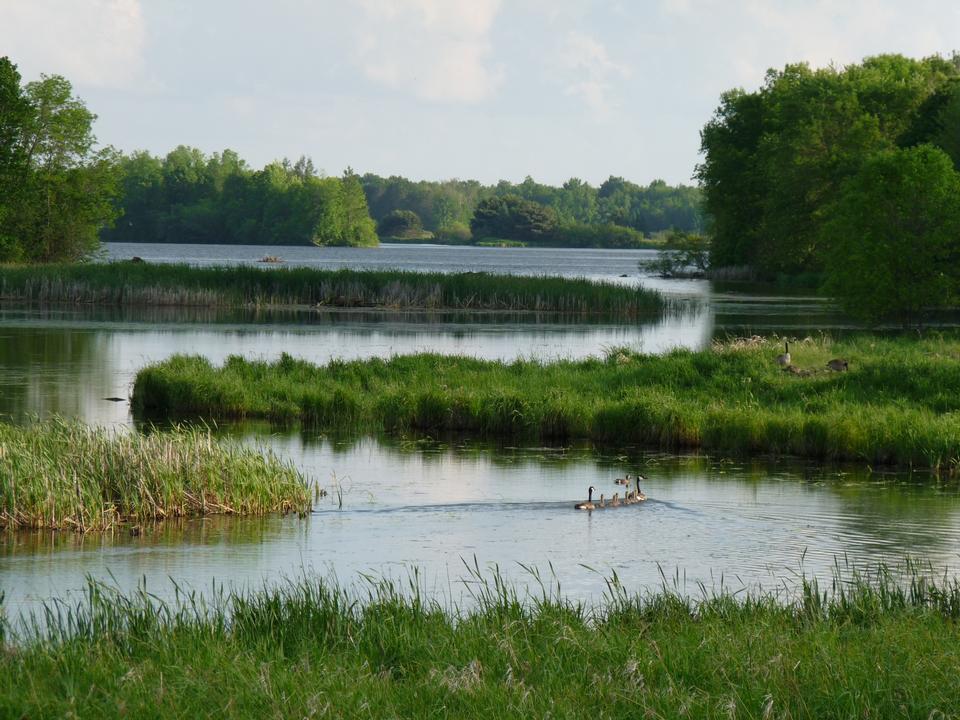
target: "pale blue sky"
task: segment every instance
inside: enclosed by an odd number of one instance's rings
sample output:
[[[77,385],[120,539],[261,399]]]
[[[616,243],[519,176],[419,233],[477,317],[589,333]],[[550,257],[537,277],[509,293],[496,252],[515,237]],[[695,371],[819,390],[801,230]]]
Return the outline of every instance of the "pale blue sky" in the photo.
[[[257,166],[277,157],[307,154],[330,175],[346,168],[419,178],[522,179],[526,173],[551,184],[575,175],[597,184],[612,173],[643,183],[656,178],[688,183],[698,158],[699,132],[725,88],[759,86],[766,69],[802,59],[817,65],[850,63],[879,52],[900,52],[916,57],[960,49],[960,2],[941,0],[786,0],[769,2],[732,0],[316,0],[0,0],[0,54],[9,54],[27,80],[44,72],[65,74],[100,119],[95,129],[101,141],[128,151],[142,147],[161,154],[182,142],[210,151],[231,147]]]

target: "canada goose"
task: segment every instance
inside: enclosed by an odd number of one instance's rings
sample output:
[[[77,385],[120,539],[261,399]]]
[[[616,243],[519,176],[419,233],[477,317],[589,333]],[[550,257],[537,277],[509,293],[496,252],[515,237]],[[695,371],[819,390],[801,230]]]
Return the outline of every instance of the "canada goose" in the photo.
[[[599,503],[596,507],[595,509],[602,509],[606,508],[606,505],[605,498],[604,494],[601,494]]]
[[[620,485],[629,485],[630,481],[630,475],[628,474],[623,478],[618,478],[615,480],[615,484]]]
[[[781,367],[785,367],[790,366],[791,362],[791,356],[789,350],[789,343],[785,341],[785,352],[781,354],[776,357],[776,361]]]
[[[636,479],[636,490],[634,494],[634,502],[637,503],[647,500],[646,495],[642,491],[639,485],[640,479],[647,480],[643,475],[638,475]]]
[[[619,497],[619,493],[615,493],[612,498],[611,505],[613,507],[617,507],[621,505],[621,502]]]
[[[841,359],[832,359],[826,363],[828,370],[839,372],[843,372],[848,370],[848,361]]]
[[[588,488],[588,501],[584,503],[579,503],[575,505],[575,509],[584,510],[592,510],[596,507],[592,501],[592,494],[595,489],[593,485]]]

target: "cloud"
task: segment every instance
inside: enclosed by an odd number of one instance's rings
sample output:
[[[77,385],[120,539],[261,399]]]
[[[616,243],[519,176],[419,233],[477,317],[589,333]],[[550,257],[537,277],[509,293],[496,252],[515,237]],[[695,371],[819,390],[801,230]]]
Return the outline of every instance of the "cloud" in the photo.
[[[490,33],[500,7],[500,0],[360,0],[366,22],[360,37],[358,55],[361,68],[367,77],[395,90],[411,93],[422,99],[444,102],[478,103],[492,96],[501,82],[502,70],[488,61],[492,49]]]
[[[109,88],[126,87],[136,80],[143,67],[142,55],[146,35],[140,0],[89,0],[82,3],[69,0],[0,0],[0,48],[19,66],[25,79],[31,79],[40,73],[64,75],[73,83],[90,87]]]
[[[561,51],[559,64],[571,79],[565,85],[564,92],[569,95],[576,96],[586,103],[595,118],[602,120],[608,119],[619,104],[612,92],[616,80],[630,77],[630,68],[613,60],[604,44],[593,37],[578,31],[569,31],[567,35]]]

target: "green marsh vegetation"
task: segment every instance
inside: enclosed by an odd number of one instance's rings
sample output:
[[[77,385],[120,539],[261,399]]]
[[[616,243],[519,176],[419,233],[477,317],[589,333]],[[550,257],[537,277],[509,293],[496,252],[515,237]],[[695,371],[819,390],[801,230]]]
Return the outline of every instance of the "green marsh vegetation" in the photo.
[[[960,592],[957,582],[918,574],[898,583],[885,569],[835,579],[827,590],[805,579],[791,601],[773,593],[706,591],[695,601],[665,580],[661,590],[630,594],[612,577],[603,600],[590,606],[564,599],[557,584],[522,593],[498,574],[472,569],[463,581],[471,597],[463,609],[428,598],[416,573],[405,583],[372,579],[351,590],[308,577],[254,592],[220,592],[207,599],[182,591],[172,603],[162,603],[145,590],[124,595],[92,582],[83,600],[50,606],[32,622],[0,625],[0,715],[14,717],[75,715],[82,717],[261,717],[277,713],[287,717],[585,717],[779,717],[802,718],[892,717],[948,717],[960,704],[957,646]]]
[[[448,274],[387,271],[324,270],[278,267],[196,267],[181,265],[120,262],[105,264],[88,264],[0,267],[0,300],[36,303],[86,303],[112,305],[255,306],[288,306],[299,305],[335,307],[531,311],[631,317],[663,310],[666,304],[661,295],[653,291],[579,279],[551,277],[525,277],[479,273]]]
[[[86,426],[78,422],[55,419],[23,426],[0,423],[0,529],[42,528],[86,531],[110,529],[120,524],[212,514],[260,514],[291,511],[304,512],[310,509],[310,494],[306,480],[295,468],[270,453],[215,439],[207,429],[181,428],[144,434]]]
[[[231,356],[221,368],[198,356],[180,356],[143,368],[136,377],[132,400],[135,412],[147,418],[265,418],[280,423],[298,422],[330,430],[445,433],[454,432],[538,442],[585,438],[607,445],[637,445],[670,450],[698,448],[721,455],[780,454],[830,461],[851,461],[908,466],[949,474],[960,472],[960,341],[954,338],[893,339],[865,336],[847,340],[809,339],[791,344],[794,367],[810,370],[802,375],[784,372],[773,359],[783,348],[779,340],[722,342],[705,351],[678,350],[659,357],[614,349],[606,357],[577,361],[490,361],[428,354],[315,365],[286,356],[271,364]],[[828,372],[826,362],[836,356],[850,361],[850,372]]]

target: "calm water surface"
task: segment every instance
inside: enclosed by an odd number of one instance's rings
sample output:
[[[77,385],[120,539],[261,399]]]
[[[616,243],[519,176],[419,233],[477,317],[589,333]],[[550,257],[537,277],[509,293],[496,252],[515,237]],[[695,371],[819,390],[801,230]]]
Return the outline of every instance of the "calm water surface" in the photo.
[[[659,585],[661,568],[714,584],[775,586],[799,571],[827,575],[836,556],[861,566],[915,555],[939,567],[954,566],[960,542],[960,500],[955,487],[914,478],[788,465],[715,464],[688,458],[604,455],[587,446],[562,449],[501,448],[468,443],[434,444],[368,438],[343,442],[307,435],[273,435],[246,429],[245,442],[267,443],[332,491],[310,518],[216,519],[161,526],[135,538],[127,535],[16,534],[0,541],[0,585],[13,609],[30,609],[43,600],[76,592],[87,574],[130,588],[143,578],[162,595],[170,590],[170,578],[203,590],[214,580],[249,586],[306,571],[334,573],[349,583],[364,571],[399,576],[417,566],[436,592],[450,594],[461,576],[461,558],[500,568],[522,582],[521,563],[554,568],[566,594],[596,598],[604,587],[602,576],[615,570],[631,589]],[[127,400],[133,376],[141,366],[182,352],[204,354],[217,363],[232,354],[275,359],[282,351],[317,362],[427,351],[502,359],[584,357],[624,345],[656,353],[678,346],[699,348],[724,335],[778,332],[794,336],[819,332],[842,333],[852,326],[818,298],[722,293],[702,281],[666,281],[639,275],[637,265],[650,251],[560,250],[386,246],[377,249],[140,245],[110,245],[108,257],[214,264],[256,261],[265,254],[280,254],[291,265],[560,274],[657,287],[677,299],[678,310],[661,319],[626,323],[568,321],[561,318],[483,314],[351,312],[298,313],[215,311],[203,309],[0,309],[0,416],[20,422],[36,415],[63,414],[102,424],[129,425]],[[651,498],[645,505],[587,515],[570,509],[590,483],[611,495],[613,478],[640,466],[649,477],[644,488]],[[339,487],[344,507],[332,504]]]
[[[30,610],[52,595],[67,596],[81,590],[88,574],[130,589],[145,577],[149,589],[165,597],[173,591],[169,578],[198,590],[209,590],[214,579],[247,588],[313,571],[351,582],[361,573],[401,578],[413,567],[421,569],[429,592],[459,600],[464,561],[489,569],[494,563],[521,585],[531,580],[519,563],[537,566],[545,575],[554,572],[568,595],[593,600],[602,596],[605,578],[615,571],[629,589],[659,586],[661,568],[669,575],[680,569],[685,589],[695,593],[697,580],[712,588],[775,587],[795,581],[799,572],[828,578],[836,558],[846,557],[853,566],[870,567],[880,562],[898,563],[907,555],[925,558],[938,567],[955,566],[960,539],[960,498],[954,485],[941,486],[922,478],[780,464],[711,463],[703,459],[597,453],[590,448],[504,448],[471,443],[383,442],[370,438],[337,442],[320,436],[274,436],[269,443],[301,465],[329,491],[309,518],[218,519],[161,525],[140,536],[20,533],[0,545],[0,573],[11,608]],[[588,514],[571,509],[590,483],[609,496],[622,489],[612,479],[639,466],[648,477],[642,487],[651,499],[644,504]]]

